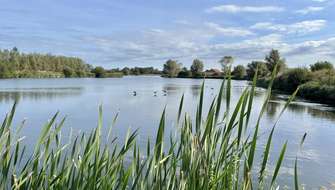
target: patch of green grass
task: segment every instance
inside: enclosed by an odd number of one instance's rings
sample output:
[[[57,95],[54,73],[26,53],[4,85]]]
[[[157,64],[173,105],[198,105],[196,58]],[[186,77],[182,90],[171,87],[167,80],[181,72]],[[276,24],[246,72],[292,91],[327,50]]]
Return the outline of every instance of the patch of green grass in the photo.
[[[0,189],[235,189],[277,189],[276,181],[286,150],[286,143],[284,144],[273,173],[267,172],[269,155],[271,154],[271,143],[277,121],[270,132],[261,161],[256,159],[256,150],[259,134],[260,121],[270,97],[272,84],[268,87],[267,95],[262,106],[262,110],[258,116],[252,116],[253,99],[255,91],[256,77],[252,86],[244,90],[234,108],[230,101],[231,91],[231,85],[230,76],[222,84],[219,94],[212,102],[209,111],[205,114],[203,109],[204,83],[202,86],[195,121],[183,110],[184,96],[180,102],[178,116],[178,124],[179,138],[171,138],[169,143],[164,142],[165,130],[165,109],[162,114],[154,143],[148,140],[146,150],[137,146],[137,131],[128,133],[122,145],[116,143],[115,139],[109,139],[113,129],[110,128],[106,139],[101,136],[103,115],[102,106],[99,110],[98,126],[89,133],[74,137],[69,143],[62,143],[60,132],[65,120],[56,125],[58,113],[45,125],[35,146],[34,152],[25,152],[26,148],[19,135],[20,128],[13,132],[12,125],[16,104],[14,104],[12,111],[6,116],[0,129]],[[222,110],[224,91],[225,93],[227,110]],[[299,188],[297,175],[292,181],[297,189]],[[260,162],[261,170],[255,171],[255,162]],[[251,123],[249,118],[258,117],[257,123]],[[265,175],[270,176],[270,181],[266,180]],[[288,103],[294,99],[294,93]],[[223,91],[226,84],[227,90]],[[286,109],[286,105],[282,112]],[[297,166],[295,170],[297,174]]]

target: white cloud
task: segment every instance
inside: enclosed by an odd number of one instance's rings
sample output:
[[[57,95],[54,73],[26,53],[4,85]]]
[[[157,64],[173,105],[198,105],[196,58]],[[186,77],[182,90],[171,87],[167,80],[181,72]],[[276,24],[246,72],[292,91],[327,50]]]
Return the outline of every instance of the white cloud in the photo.
[[[209,22],[208,22],[204,24],[210,28],[208,29],[210,29],[215,33],[227,36],[246,36],[253,35],[253,32],[250,31],[242,28],[227,27],[223,27],[215,23]]]
[[[250,29],[265,30],[269,30],[283,33],[290,34],[305,34],[317,31],[319,31],[325,26],[327,22],[324,20],[306,20],[308,21],[304,21],[291,24],[276,24],[268,22],[265,22],[257,23],[249,28],[252,28]]]
[[[208,32],[195,28],[187,28],[187,29],[168,31],[156,29],[140,32],[137,37],[133,39],[118,39],[117,37],[109,38],[104,37],[94,38],[89,42],[94,42],[98,49],[97,54],[101,54],[101,56],[97,55],[96,57],[105,58],[105,60],[99,60],[111,63],[115,62],[119,63],[146,64],[158,64],[157,67],[168,59],[176,59],[184,63],[186,67],[195,57],[203,59],[208,67],[216,67],[217,60],[224,55],[231,55],[236,57],[238,63],[247,63],[253,60],[263,59],[265,55],[273,48],[278,49],[287,60],[287,62],[290,66],[297,65],[307,65],[319,59],[333,61],[335,60],[335,37],[321,40],[312,40],[295,43],[286,42],[284,36],[286,35],[278,34],[273,34],[232,42],[213,42],[212,40],[215,35],[204,35]]]
[[[259,23],[252,27],[256,28],[269,27],[276,32],[275,33],[262,36],[253,33],[248,30],[241,28],[227,27],[221,26],[215,23],[208,22],[201,25],[182,25],[173,29],[164,29],[156,28],[138,32],[137,35],[124,37],[115,35],[107,36],[98,36],[86,39],[90,45],[90,48],[94,48],[94,56],[97,61],[110,64],[115,63],[129,65],[153,65],[159,68],[166,59],[176,59],[188,66],[195,57],[203,59],[207,67],[218,67],[217,60],[224,55],[231,55],[235,57],[237,64],[245,64],[253,60],[263,59],[265,55],[273,48],[279,50],[286,59],[289,66],[296,66],[307,65],[317,60],[324,60],[335,61],[335,37],[321,40],[310,40],[298,42],[294,42],[286,41],[285,36],[287,32],[299,31],[308,28],[303,24],[298,24],[282,25],[284,29],[277,29],[281,27],[270,23]],[[221,36],[234,36],[227,41],[226,38],[218,38]],[[244,37],[243,39],[235,38],[236,35]],[[314,30],[309,23],[309,31]],[[301,25],[305,27],[297,27]]]
[[[235,5],[229,4],[231,5],[223,5],[212,7],[206,10],[206,12],[210,13],[219,12],[231,13],[246,12],[254,13],[271,12],[281,12],[285,10],[283,7],[273,6],[241,6]]]
[[[310,7],[306,7],[306,8],[295,11],[296,13],[306,15],[304,14],[308,14],[310,13],[322,11],[324,8],[325,7],[320,7],[308,6]]]

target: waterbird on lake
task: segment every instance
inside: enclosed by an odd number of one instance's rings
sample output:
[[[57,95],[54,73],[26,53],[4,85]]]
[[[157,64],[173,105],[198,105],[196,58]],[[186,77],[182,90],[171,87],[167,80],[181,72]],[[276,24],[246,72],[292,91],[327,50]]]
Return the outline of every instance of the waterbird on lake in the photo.
[[[133,96],[136,96],[137,94],[137,92],[135,91],[133,91]]]

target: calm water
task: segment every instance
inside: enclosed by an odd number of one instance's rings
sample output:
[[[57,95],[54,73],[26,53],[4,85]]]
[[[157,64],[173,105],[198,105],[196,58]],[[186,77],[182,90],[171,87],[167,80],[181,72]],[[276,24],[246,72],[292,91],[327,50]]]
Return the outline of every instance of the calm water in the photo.
[[[2,119],[9,110],[15,99],[20,98],[15,120],[16,125],[26,118],[26,126],[22,131],[22,135],[26,136],[25,143],[31,148],[38,135],[42,125],[59,110],[62,116],[67,116],[67,121],[64,127],[63,136],[66,140],[71,132],[75,134],[84,131],[89,131],[96,126],[99,104],[103,104],[105,125],[106,129],[112,121],[115,114],[120,113],[113,134],[122,140],[129,128],[134,129],[140,128],[138,143],[144,145],[148,137],[154,139],[162,110],[167,105],[167,130],[173,132],[181,94],[185,93],[185,110],[194,114],[202,80],[182,79],[171,79],[149,76],[142,77],[126,77],[118,79],[22,79],[0,80],[0,115]],[[280,183],[292,186],[292,179],[294,159],[298,153],[299,159],[300,181],[305,184],[306,189],[316,189],[321,185],[331,187],[335,180],[335,112],[333,108],[297,100],[291,105],[281,118],[274,136],[272,152],[271,165],[277,159],[282,144],[288,140],[288,151],[284,165],[281,171]],[[272,126],[284,104],[286,96],[280,95],[275,95],[272,100],[262,121],[261,132],[268,132]],[[205,106],[207,111],[209,103],[218,92],[222,80],[206,80]],[[249,85],[247,81],[233,81],[232,98],[234,104],[244,88]],[[263,89],[257,89],[254,112],[258,112],[265,94]],[[307,137],[302,151],[299,151],[299,142],[306,131]],[[268,134],[262,136],[258,152],[261,152]],[[137,92],[135,97],[133,91]],[[153,91],[157,91],[156,96]]]

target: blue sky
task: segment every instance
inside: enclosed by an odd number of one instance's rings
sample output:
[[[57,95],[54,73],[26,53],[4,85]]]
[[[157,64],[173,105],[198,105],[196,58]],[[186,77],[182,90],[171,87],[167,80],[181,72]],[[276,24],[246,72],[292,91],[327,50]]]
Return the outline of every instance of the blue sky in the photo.
[[[159,68],[169,58],[178,60],[188,67],[195,57],[204,60],[206,67],[219,67],[218,60],[221,56],[230,55],[235,57],[235,64],[246,64],[253,60],[261,60],[267,52],[273,48],[280,50],[289,66],[307,66],[318,60],[327,60],[335,62],[335,0],[243,0],[231,1],[216,0],[83,0],[0,0],[0,49],[16,47],[25,52],[39,52],[81,57],[88,63],[95,65],[101,65],[108,68],[130,66],[153,66]]]

